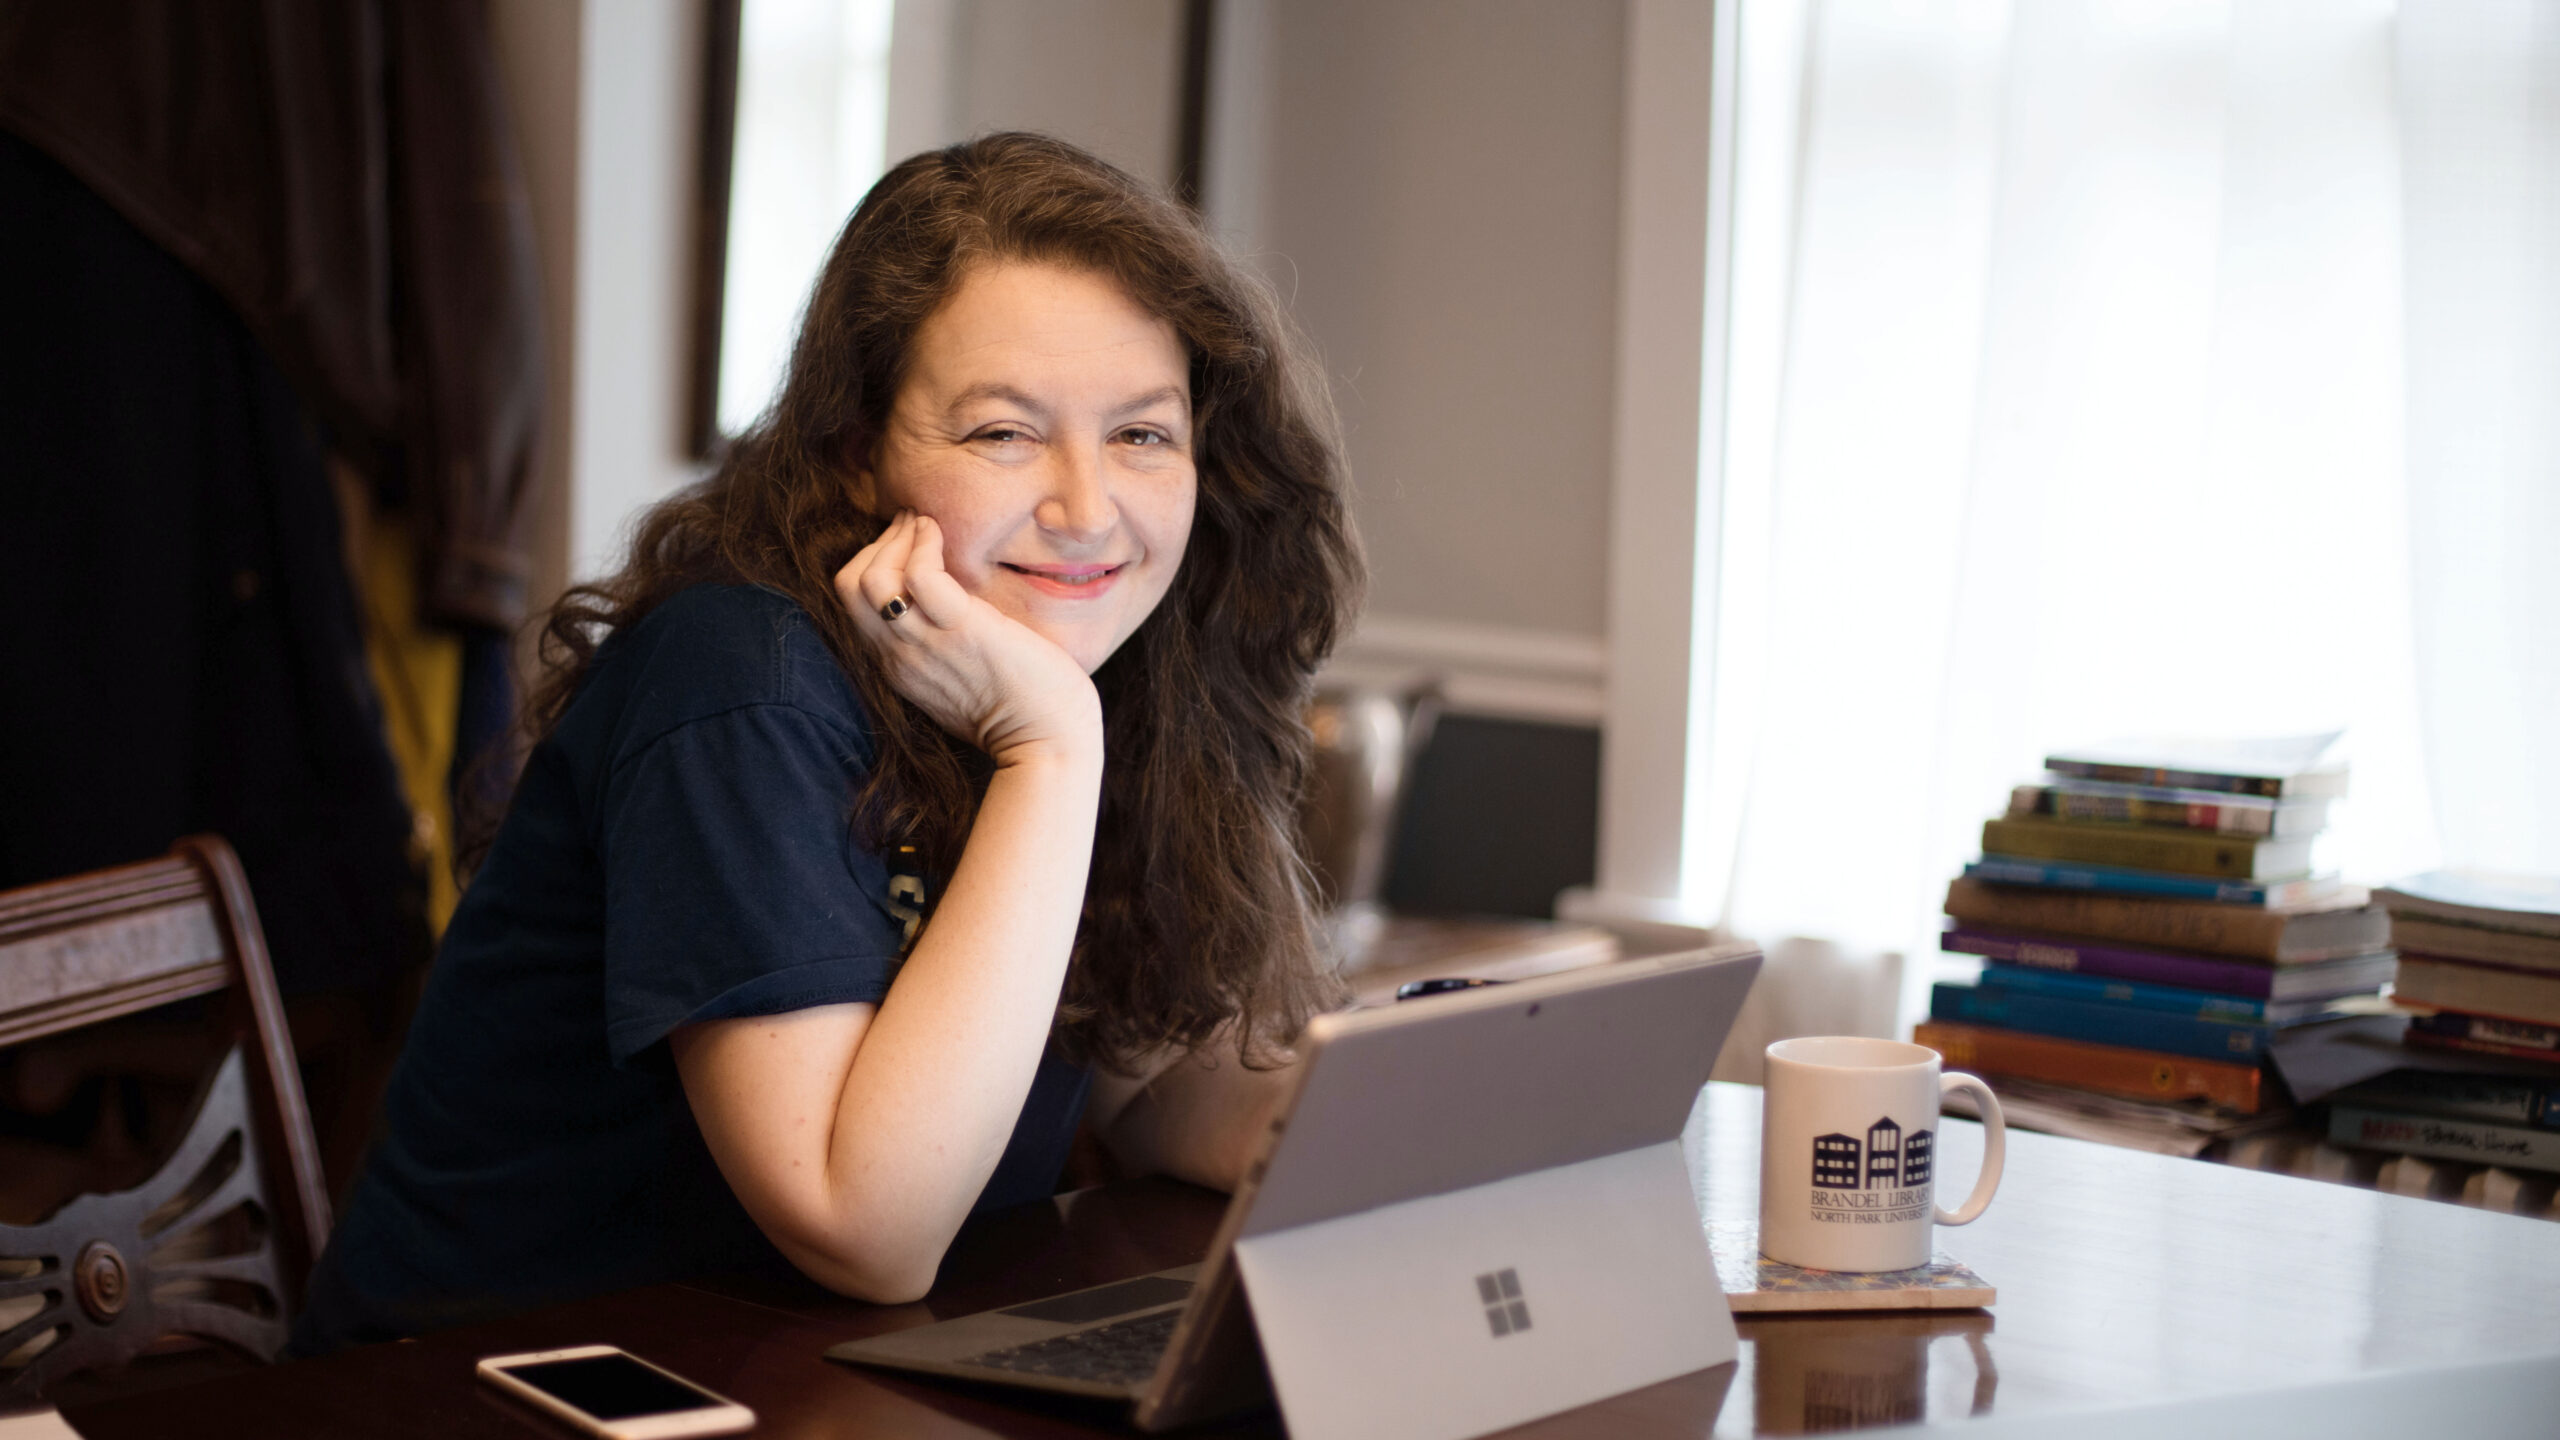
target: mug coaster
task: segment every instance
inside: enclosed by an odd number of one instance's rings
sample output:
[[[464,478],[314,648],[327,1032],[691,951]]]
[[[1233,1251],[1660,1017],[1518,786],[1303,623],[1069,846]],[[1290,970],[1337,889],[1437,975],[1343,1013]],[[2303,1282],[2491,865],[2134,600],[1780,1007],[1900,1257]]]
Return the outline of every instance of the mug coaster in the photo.
[[[1759,1254],[1757,1221],[1711,1222],[1707,1227],[1719,1279],[1735,1314],[1871,1310],[1960,1309],[1988,1307],[1996,1302],[1996,1290],[1966,1266],[1934,1251],[1929,1264],[1900,1272],[1852,1273],[1807,1269],[1770,1259]]]

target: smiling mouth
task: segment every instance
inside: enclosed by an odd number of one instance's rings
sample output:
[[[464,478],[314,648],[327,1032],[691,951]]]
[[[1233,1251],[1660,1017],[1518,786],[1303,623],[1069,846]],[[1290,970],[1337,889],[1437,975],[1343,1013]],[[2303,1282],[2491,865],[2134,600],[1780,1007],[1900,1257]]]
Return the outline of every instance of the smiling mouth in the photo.
[[[1004,569],[1033,580],[1072,589],[1094,586],[1116,576],[1126,564],[1088,567],[1031,567],[999,562]]]

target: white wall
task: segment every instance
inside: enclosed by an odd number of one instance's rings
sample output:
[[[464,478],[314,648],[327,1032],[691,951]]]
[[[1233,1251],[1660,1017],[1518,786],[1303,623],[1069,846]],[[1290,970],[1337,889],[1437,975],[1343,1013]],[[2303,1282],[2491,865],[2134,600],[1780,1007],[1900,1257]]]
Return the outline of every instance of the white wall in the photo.
[[[1626,40],[1616,377],[1608,626],[1613,663],[1607,675],[1598,875],[1593,891],[1562,898],[1559,911],[1587,916],[1681,918],[1668,904],[1683,893],[1687,814],[1709,779],[1705,742],[1714,696],[1700,680],[1713,674],[1714,625],[1701,619],[1700,594],[1711,594],[1721,512],[1721,449],[1729,280],[1735,49],[1729,35],[1740,14],[1733,0],[1630,0]]]
[[[1177,162],[1182,0],[899,0],[894,30],[888,150],[891,160],[993,130],[1028,129],[1059,135],[1140,176],[1170,183]]]
[[[698,0],[494,0],[492,18],[501,69],[525,160],[544,290],[548,375],[546,424],[539,461],[546,506],[537,517],[534,604],[547,605],[571,580],[595,578],[615,568],[635,514],[701,473],[685,451],[685,387],[692,340],[689,315],[702,9]]]
[[[573,409],[568,419],[571,444],[570,556],[573,575],[584,580],[618,569],[634,515],[702,473],[687,452],[687,378],[693,346],[691,307],[694,203],[697,190],[703,8],[699,0],[586,0],[581,90]]]
[[[1606,654],[1625,6],[1545,0],[1233,0],[1223,6],[1208,190],[1215,222],[1263,264],[1323,353],[1347,427],[1357,519],[1373,568],[1369,621],[1345,658],[1353,672],[1458,670],[1483,708],[1596,723]]]

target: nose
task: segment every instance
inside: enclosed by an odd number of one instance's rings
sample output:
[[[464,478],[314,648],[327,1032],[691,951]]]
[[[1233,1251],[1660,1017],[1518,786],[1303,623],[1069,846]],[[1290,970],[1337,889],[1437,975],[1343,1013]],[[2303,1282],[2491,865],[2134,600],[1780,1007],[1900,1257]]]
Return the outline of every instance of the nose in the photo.
[[[1108,537],[1117,524],[1117,509],[1109,491],[1105,467],[1097,445],[1091,449],[1082,446],[1062,447],[1050,470],[1048,490],[1035,510],[1035,520],[1043,530],[1076,544],[1095,544]]]

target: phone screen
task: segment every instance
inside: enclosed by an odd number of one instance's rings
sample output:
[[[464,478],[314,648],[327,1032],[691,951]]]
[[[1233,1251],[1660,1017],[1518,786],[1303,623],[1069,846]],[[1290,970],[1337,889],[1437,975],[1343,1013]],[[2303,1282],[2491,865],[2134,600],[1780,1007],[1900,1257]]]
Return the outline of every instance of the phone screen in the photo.
[[[506,1367],[506,1373],[600,1420],[619,1420],[725,1404],[719,1397],[666,1375],[624,1354],[609,1354]]]

